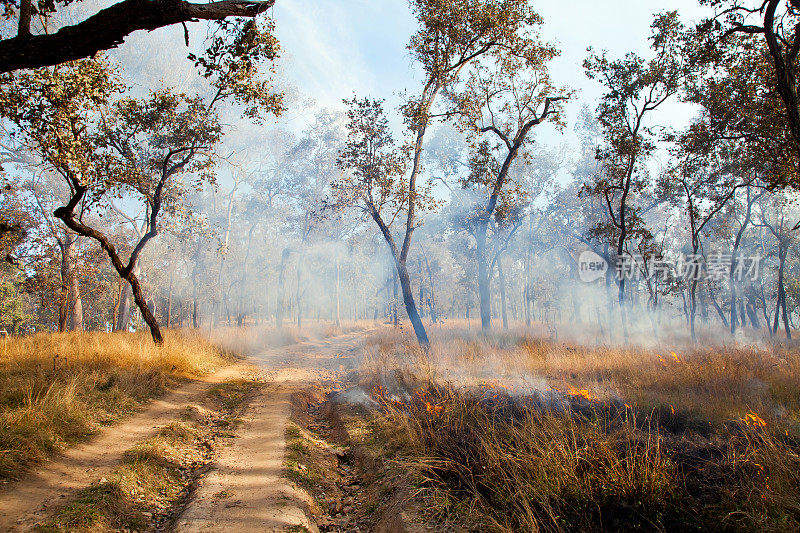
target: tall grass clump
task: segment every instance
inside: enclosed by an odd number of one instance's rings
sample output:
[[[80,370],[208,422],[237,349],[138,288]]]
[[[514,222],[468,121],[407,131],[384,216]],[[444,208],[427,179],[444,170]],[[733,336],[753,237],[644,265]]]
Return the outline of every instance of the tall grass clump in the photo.
[[[585,412],[547,405],[539,401],[526,402],[499,391],[488,396],[459,391],[450,387],[431,384],[414,390],[409,399],[401,401],[378,390],[378,399],[385,410],[379,427],[384,428],[385,438],[402,443],[408,465],[417,472],[420,490],[434,520],[443,524],[458,520],[464,513],[477,524],[495,531],[572,531],[622,527],[652,529],[662,527],[661,518],[679,490],[678,468],[664,452],[659,432],[651,427],[639,427],[635,418],[603,411]]]
[[[169,331],[162,346],[155,346],[147,333],[105,333],[95,332],[40,334],[24,337],[13,337],[0,341],[0,479],[14,479],[29,467],[66,445],[76,442],[132,410],[148,399],[162,394],[170,385],[209,373],[224,366],[230,357],[201,336]]]
[[[593,346],[556,342],[526,333],[503,332],[488,335],[442,328],[432,333],[432,349],[426,354],[414,347],[413,338],[399,331],[381,332],[367,341],[361,385],[381,407],[374,412],[376,438],[415,474],[421,503],[441,528],[511,531],[800,531],[800,351],[790,345],[714,345],[642,347]]]

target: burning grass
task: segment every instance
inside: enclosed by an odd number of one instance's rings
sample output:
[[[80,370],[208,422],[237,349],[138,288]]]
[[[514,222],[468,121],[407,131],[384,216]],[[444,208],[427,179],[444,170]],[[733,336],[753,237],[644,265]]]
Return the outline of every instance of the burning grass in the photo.
[[[584,347],[507,334],[484,338],[440,331],[428,358],[401,334],[385,334],[372,339],[362,385],[379,405],[377,431],[416,473],[421,498],[438,524],[459,523],[497,531],[662,530],[793,531],[800,530],[800,452],[798,352],[784,346],[648,350],[633,348]]]
[[[227,364],[231,358],[200,336],[169,331],[163,346],[155,346],[147,333],[86,333],[40,334],[28,337],[13,337],[0,341],[0,478],[16,478],[31,465],[42,460],[65,445],[76,442],[132,410],[148,399],[163,393],[167,387],[185,379],[209,373]]]

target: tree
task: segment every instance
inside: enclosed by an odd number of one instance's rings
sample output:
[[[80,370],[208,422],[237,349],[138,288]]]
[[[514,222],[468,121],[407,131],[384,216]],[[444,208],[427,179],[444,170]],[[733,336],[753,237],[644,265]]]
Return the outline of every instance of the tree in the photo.
[[[754,191],[752,185],[746,185],[745,190],[745,197],[744,202],[738,201],[736,197],[732,198],[733,202],[733,212],[742,211],[741,219],[737,219],[738,227],[735,232],[732,250],[731,265],[729,276],[730,298],[730,330],[732,335],[736,334],[737,325],[747,326],[743,313],[740,320],[738,319],[737,304],[744,301],[744,294],[739,294],[743,291],[738,291],[739,281],[736,274],[740,267],[740,250],[743,246],[745,233],[753,222],[753,206],[766,193],[763,189]]]
[[[252,21],[241,23],[220,23],[229,30],[213,37],[204,55],[193,58],[215,93],[209,101],[161,90],[143,99],[117,98],[123,87],[115,71],[102,59],[81,61],[75,64],[22,73],[10,78],[2,93],[3,113],[18,127],[18,132],[48,166],[65,180],[70,190],[70,199],[53,213],[71,230],[97,241],[107,254],[119,276],[128,282],[134,299],[157,344],[163,340],[157,320],[148,306],[137,275],[138,260],[146,244],[157,235],[162,211],[176,211],[189,185],[198,188],[213,181],[213,149],[222,137],[215,106],[227,99],[246,105],[245,113],[256,118],[264,114],[281,113],[281,96],[271,91],[269,80],[258,79],[258,62],[265,57],[272,57],[276,41]],[[87,221],[86,216],[90,211],[109,206],[113,198],[130,198],[144,206],[146,231],[141,235],[125,261],[107,234]],[[182,179],[191,175],[194,181],[187,184]]]
[[[614,238],[616,258],[619,262],[626,252],[627,241],[639,226],[639,211],[634,205],[634,198],[646,185],[644,161],[655,149],[653,128],[647,124],[647,117],[678,91],[682,73],[680,44],[683,28],[674,11],[657,15],[652,25],[651,47],[655,56],[647,61],[630,52],[621,60],[610,60],[604,55],[592,55],[583,63],[589,77],[600,81],[607,89],[598,108],[598,119],[604,131],[605,145],[597,153],[603,164],[603,171],[594,182],[585,186],[584,193],[602,198],[606,205],[611,225],[607,229]],[[618,301],[624,329],[625,325],[624,299],[625,295],[625,278],[620,276],[618,282]]]
[[[737,154],[722,150],[723,154],[719,157],[719,151],[712,151],[713,155],[704,152],[704,157],[697,154],[696,140],[691,134],[684,137],[679,149],[686,154],[673,175],[667,175],[667,183],[662,183],[661,195],[675,202],[682,200],[688,218],[691,253],[686,266],[689,279],[689,321],[692,340],[696,341],[695,321],[697,306],[697,288],[701,273],[702,265],[699,260],[702,249],[702,237],[710,223],[720,212],[738,189],[749,184],[750,180],[740,178],[736,167],[720,166],[720,157],[731,159]]]
[[[462,187],[478,189],[486,196],[485,203],[472,214],[468,225],[477,245],[478,279],[482,330],[488,331],[491,327],[490,267],[496,264],[501,268],[498,258],[491,260],[487,253],[487,236],[490,222],[493,217],[498,228],[513,224],[521,218],[513,215],[527,200],[522,181],[513,176],[514,163],[519,158],[526,159],[524,149],[529,143],[532,130],[557,113],[554,104],[566,96],[566,90],[554,88],[550,80],[546,64],[559,53],[552,45],[542,44],[529,35],[526,40],[518,44],[513,54],[497,49],[490,54],[491,62],[476,63],[463,89],[450,91],[450,95],[473,150],[468,174],[462,181]]]
[[[43,257],[39,259],[39,263],[47,263],[57,251],[59,268],[58,321],[58,331],[83,330],[83,306],[80,288],[79,256],[82,252],[80,238],[76,233],[60,224],[53,216],[53,210],[66,200],[67,191],[64,183],[48,173],[43,173],[35,176],[22,187],[32,199],[33,205],[31,211],[35,211],[40,225],[43,229],[38,245],[33,247]],[[55,251],[52,245],[47,245],[55,242]]]
[[[771,75],[764,80],[769,88],[758,101],[764,101],[769,107],[769,102],[776,94],[783,103],[784,126],[790,134],[796,162],[800,156],[800,100],[798,96],[798,56],[800,52],[800,0],[701,0],[701,4],[712,6],[717,12],[714,18],[705,21],[699,26],[701,36],[710,36],[712,41],[717,43],[737,34],[760,36],[766,46],[772,65]]]
[[[772,188],[800,187],[797,177],[797,154],[784,117],[785,113],[779,96],[771,87],[771,67],[764,46],[755,37],[746,35],[733,35],[709,52],[705,44],[688,39],[685,51],[688,61],[682,94],[686,101],[699,105],[702,117],[703,135],[723,143],[738,142],[758,170],[759,178]]]
[[[99,52],[117,47],[133,32],[141,30],[151,31],[161,27],[201,20],[222,20],[234,17],[255,17],[273,7],[275,0],[223,0],[202,4],[192,3],[181,0],[123,0],[98,12],[79,23],[62,27],[55,32],[47,31],[47,22],[72,2],[68,0],[20,0],[18,5],[14,0],[3,0],[4,14],[5,19],[18,18],[17,35],[0,40],[0,74],[20,69],[34,69],[92,57]],[[33,15],[38,15],[44,26],[42,33],[32,34],[32,23]],[[188,45],[188,29],[185,37]]]
[[[774,320],[770,330],[773,334],[777,333],[779,325],[779,317],[782,317],[786,338],[791,340],[791,333],[787,309],[786,276],[786,262],[789,251],[794,242],[795,237],[794,233],[800,228],[800,223],[795,204],[797,198],[792,198],[784,194],[780,194],[761,199],[760,206],[759,221],[758,225],[766,228],[775,240],[778,263],[776,282],[776,299]]]
[[[412,55],[421,65],[425,76],[421,92],[402,107],[410,138],[408,178],[404,182],[393,176],[382,178],[384,185],[391,185],[396,190],[386,192],[385,199],[394,203],[390,219],[385,220],[381,211],[374,211],[371,216],[378,226],[392,254],[402,291],[405,307],[419,343],[427,349],[429,341],[414,298],[407,264],[414,231],[419,225],[417,210],[430,205],[425,199],[426,190],[418,184],[423,169],[422,158],[426,132],[434,119],[451,117],[449,112],[436,113],[435,105],[441,92],[456,85],[463,70],[496,49],[512,55],[528,46],[527,32],[541,20],[525,0],[488,1],[484,0],[412,0],[411,5],[420,27],[409,43]],[[355,168],[347,165],[360,160],[369,164],[360,173],[350,198],[362,198],[364,179],[376,180],[375,172],[387,163],[394,174],[401,170],[396,155],[391,153],[391,137],[386,129],[378,125],[384,120],[379,102],[364,100],[350,104],[356,122],[351,121],[353,131],[364,128],[356,123],[360,117],[370,121],[362,123],[369,129],[375,129],[386,150],[377,167],[368,162],[372,156],[369,135],[362,136],[361,154],[351,150],[359,145],[356,141],[348,147],[349,153],[342,161],[346,168]],[[390,226],[399,215],[404,217],[404,229],[396,240]]]

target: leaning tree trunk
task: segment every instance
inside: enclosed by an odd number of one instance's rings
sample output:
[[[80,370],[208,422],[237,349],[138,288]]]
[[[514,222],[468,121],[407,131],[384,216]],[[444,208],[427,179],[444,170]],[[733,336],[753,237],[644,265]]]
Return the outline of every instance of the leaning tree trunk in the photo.
[[[391,301],[391,306],[390,310],[392,319],[392,323],[395,328],[399,326],[399,315],[398,282],[398,277],[397,270],[393,270],[392,275],[392,281],[393,295]]]
[[[119,312],[117,318],[117,323],[115,324],[114,331],[127,331],[131,316],[131,307],[130,303],[132,291],[129,283],[124,283],[123,286],[120,298]],[[137,279],[141,272],[139,265],[137,264],[134,269],[134,273]]]
[[[417,308],[414,298],[409,275],[405,262],[398,261],[396,264],[406,310],[419,343],[426,349],[431,345],[419,314]]]
[[[141,312],[142,317],[149,328],[154,342],[159,345],[163,343],[163,336],[161,332],[159,324],[148,305],[141,288],[137,275],[132,270],[123,276],[130,286],[133,296],[134,301]]]

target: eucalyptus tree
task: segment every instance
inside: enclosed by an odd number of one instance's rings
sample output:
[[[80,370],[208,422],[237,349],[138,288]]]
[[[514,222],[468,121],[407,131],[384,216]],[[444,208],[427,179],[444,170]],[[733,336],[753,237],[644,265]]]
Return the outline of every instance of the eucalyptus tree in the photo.
[[[426,133],[434,120],[452,116],[449,110],[440,111],[437,102],[442,92],[457,85],[465,69],[496,50],[512,56],[530,48],[528,34],[541,21],[526,0],[411,0],[410,4],[420,26],[408,44],[412,56],[420,65],[424,74],[421,92],[407,100],[402,109],[409,135],[408,162],[391,153],[392,143],[388,128],[382,127],[383,113],[379,102],[372,100],[351,101],[350,131],[351,139],[339,164],[353,172],[354,179],[339,189],[353,191],[349,198],[366,209],[377,225],[389,248],[397,271],[406,310],[420,344],[427,348],[429,341],[414,298],[407,264],[414,231],[420,224],[416,214],[419,209],[432,206],[427,187],[421,183],[423,150]],[[384,192],[388,213],[381,212],[374,200],[370,204],[365,191],[372,188],[375,179],[383,180],[382,187],[391,186],[394,190]],[[379,165],[371,165],[372,146],[369,140],[371,136],[364,128],[374,130],[382,138],[384,157]],[[387,165],[393,176],[378,177],[375,172],[381,170],[381,165]],[[359,170],[355,165],[360,162],[367,165]],[[402,230],[394,234],[396,224]]]
[[[515,174],[515,164],[519,158],[523,163],[531,157],[524,151],[532,142],[532,129],[549,120],[561,126],[555,104],[568,96],[568,91],[552,86],[547,65],[559,52],[554,46],[539,42],[535,28],[542,22],[536,17],[525,39],[518,43],[512,54],[501,48],[488,53],[487,61],[473,64],[463,87],[453,87],[449,92],[455,111],[472,147],[469,172],[461,181],[461,187],[475,189],[483,196],[482,205],[474,210],[468,225],[477,245],[478,281],[482,330],[487,331],[491,328],[491,299],[490,282],[492,269],[498,258],[490,258],[487,252],[487,235],[492,218],[498,228],[511,227],[511,235],[518,229],[520,221],[519,211],[529,199],[529,190],[521,176]]]
[[[791,332],[787,306],[786,278],[787,258],[790,250],[796,241],[795,233],[800,229],[800,215],[797,208],[797,197],[793,195],[780,193],[762,197],[758,202],[759,206],[756,225],[767,229],[775,243],[775,253],[777,260],[775,314],[773,318],[773,323],[770,327],[773,334],[777,333],[779,326],[779,319],[781,316],[787,339],[791,339]]]
[[[674,172],[665,176],[658,194],[668,199],[684,209],[688,220],[688,229],[691,253],[685,266],[689,288],[689,322],[692,339],[697,340],[695,325],[697,305],[697,290],[702,268],[700,257],[703,253],[703,236],[707,234],[711,224],[724,208],[739,188],[749,185],[751,181],[746,175],[742,178],[736,166],[731,167],[731,159],[740,154],[736,149],[726,145],[716,148],[698,147],[696,137],[690,133],[684,136],[678,148],[683,154]]]
[[[214,148],[223,135],[215,107],[227,99],[246,106],[246,113],[253,116],[280,113],[282,102],[266,80],[259,78],[258,62],[273,56],[276,43],[269,33],[251,21],[232,25],[238,29],[212,37],[205,52],[193,59],[215,93],[210,100],[160,89],[143,98],[121,97],[124,87],[116,71],[102,58],[7,76],[0,95],[3,114],[15,124],[17,132],[45,164],[64,179],[70,190],[69,200],[53,212],[68,228],[99,243],[119,275],[129,283],[134,299],[157,344],[163,341],[158,322],[147,304],[136,271],[138,260],[148,242],[158,234],[160,219],[177,209],[188,189],[201,187],[214,181]],[[144,205],[146,230],[135,243],[125,259],[108,234],[88,219],[88,214],[108,206],[115,197]]]
[[[744,291],[740,290],[741,280],[737,279],[736,273],[741,269],[741,257],[740,253],[745,244],[745,235],[754,222],[754,206],[767,191],[748,184],[744,190],[744,199],[741,194],[735,195],[731,200],[731,216],[734,225],[733,243],[731,251],[731,267],[729,273],[730,301],[730,318],[729,322],[731,334],[735,334],[740,323],[743,328],[746,324],[745,312],[737,313],[737,306],[744,310]]]
[[[752,36],[757,39],[771,67],[768,72],[755,70],[754,74],[761,76],[763,85],[767,90],[760,91],[752,102],[757,105],[762,103],[766,109],[774,109],[776,99],[781,103],[781,123],[790,141],[787,146],[793,153],[792,161],[800,161],[800,99],[798,95],[798,55],[800,51],[800,2],[796,0],[700,0],[701,4],[707,5],[715,9],[715,16],[699,25],[699,38],[710,40],[715,47],[723,50],[729,46],[729,41],[741,35]]]
[[[684,29],[675,11],[657,15],[652,25],[651,45],[652,57],[647,60],[629,52],[623,59],[611,60],[605,55],[591,55],[584,63],[587,75],[603,84],[606,90],[598,107],[598,119],[604,132],[604,144],[598,151],[598,157],[603,164],[603,172],[584,187],[584,193],[598,197],[605,203],[610,224],[605,228],[613,239],[617,261],[621,260],[626,251],[628,240],[641,226],[640,210],[634,199],[648,186],[646,160],[656,149],[656,131],[649,121],[653,113],[679,91],[683,70],[681,45]],[[618,300],[624,328],[625,322],[624,300],[625,296],[625,276],[618,276]]]
[[[58,313],[57,325],[58,331],[83,330],[83,305],[80,288],[80,281],[78,261],[81,254],[79,236],[73,231],[61,225],[53,215],[53,210],[64,202],[67,191],[64,183],[48,172],[34,174],[31,179],[23,183],[22,189],[31,200],[32,205],[29,212],[34,213],[38,223],[37,242],[35,247],[39,265],[49,262],[54,252],[58,252],[59,266]]]

